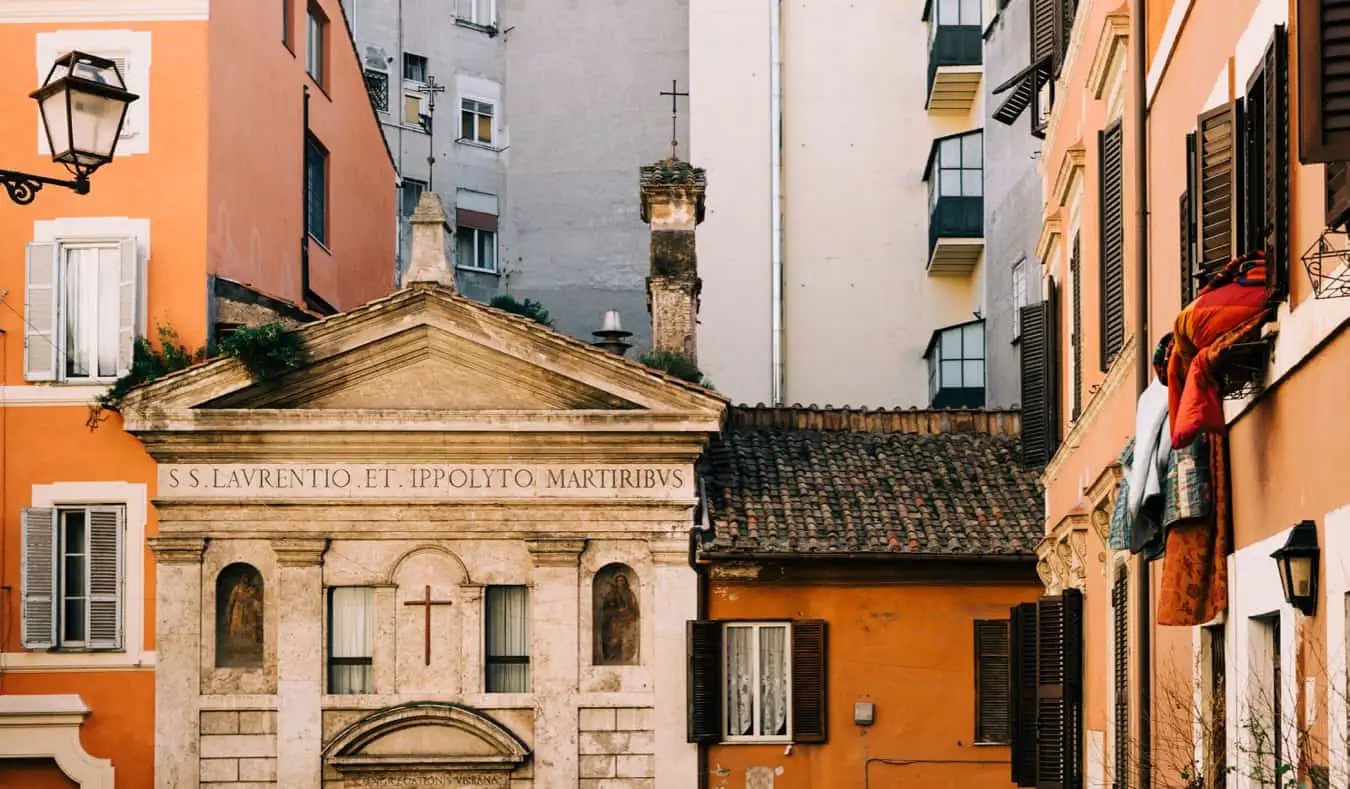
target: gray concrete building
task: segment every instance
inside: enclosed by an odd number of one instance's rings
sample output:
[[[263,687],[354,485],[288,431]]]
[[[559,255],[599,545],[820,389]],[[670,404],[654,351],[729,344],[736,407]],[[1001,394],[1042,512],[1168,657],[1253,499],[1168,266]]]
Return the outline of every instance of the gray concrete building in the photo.
[[[651,344],[645,292],[649,234],[639,215],[638,167],[670,153],[671,99],[659,94],[678,79],[681,91],[688,83],[688,0],[607,0],[589,3],[523,0],[344,0],[372,97],[400,171],[400,267],[406,265],[407,222],[423,189],[434,188],[455,223],[456,280],[461,292],[484,301],[499,293],[540,301],[559,330],[589,341],[607,309],[618,310],[639,354]],[[687,123],[681,119],[678,136],[687,151]],[[681,98],[681,117],[688,118],[687,104]]]

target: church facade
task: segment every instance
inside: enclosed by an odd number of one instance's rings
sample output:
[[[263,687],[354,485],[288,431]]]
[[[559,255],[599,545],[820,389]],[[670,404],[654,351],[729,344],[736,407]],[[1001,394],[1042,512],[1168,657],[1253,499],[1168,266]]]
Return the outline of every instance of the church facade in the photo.
[[[696,618],[697,578],[688,560],[697,494],[694,463],[719,425],[726,404],[718,395],[457,295],[432,275],[386,298],[299,329],[308,357],[301,369],[258,381],[236,359],[217,359],[134,391],[124,407],[126,425],[158,463],[158,534],[149,540],[156,561],[156,785],[163,787],[234,785],[319,789],[398,787],[658,789],[695,785],[697,748],[686,741],[685,621]]]

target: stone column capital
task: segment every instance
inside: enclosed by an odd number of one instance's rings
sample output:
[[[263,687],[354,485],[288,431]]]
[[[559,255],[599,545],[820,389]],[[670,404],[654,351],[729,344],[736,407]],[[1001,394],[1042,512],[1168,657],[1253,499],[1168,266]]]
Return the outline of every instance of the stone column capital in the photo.
[[[652,541],[649,545],[649,549],[653,562],[658,565],[688,565],[690,557],[689,553],[690,549],[688,537],[680,539]]]
[[[532,556],[535,566],[578,566],[580,554],[585,550],[586,540],[578,538],[547,538],[526,539],[527,547]]]
[[[462,596],[466,602],[472,602],[482,599],[485,587],[483,584],[473,583],[462,583],[459,588]]]
[[[271,545],[279,567],[293,567],[316,566],[321,564],[323,554],[326,550],[328,543],[327,538],[285,538],[272,540]]]
[[[194,535],[160,535],[147,538],[148,545],[155,553],[156,561],[161,564],[201,564],[206,542],[206,537]]]

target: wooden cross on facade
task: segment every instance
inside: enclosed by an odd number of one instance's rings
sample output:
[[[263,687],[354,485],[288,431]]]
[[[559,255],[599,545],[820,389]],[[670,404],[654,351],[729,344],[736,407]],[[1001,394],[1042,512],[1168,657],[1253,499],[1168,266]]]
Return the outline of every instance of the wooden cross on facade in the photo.
[[[678,80],[672,80],[672,91],[661,91],[659,95],[666,96],[670,96],[672,101],[672,133],[671,137],[672,153],[672,158],[677,158],[676,153],[678,142],[678,99],[681,97],[687,97],[691,94],[687,92],[682,92],[678,90]]]
[[[425,585],[424,590],[424,597],[419,600],[404,601],[404,606],[423,606],[425,613],[424,654],[424,664],[429,666],[431,650],[430,646],[431,632],[431,607],[441,605],[447,606],[453,605],[453,601],[447,600],[432,600],[430,585]]]

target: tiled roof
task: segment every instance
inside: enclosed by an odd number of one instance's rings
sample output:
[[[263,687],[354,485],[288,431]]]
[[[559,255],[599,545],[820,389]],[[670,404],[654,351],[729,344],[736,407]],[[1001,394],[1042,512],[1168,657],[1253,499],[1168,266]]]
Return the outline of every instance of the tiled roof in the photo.
[[[1036,474],[1020,464],[1019,415],[1014,411],[859,411],[800,408],[735,407],[728,414],[726,426],[704,457],[703,477],[715,534],[704,552],[732,554],[916,554],[958,556],[1031,556],[1044,531],[1043,496]]]

